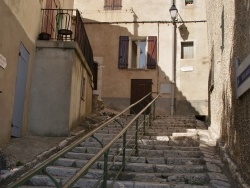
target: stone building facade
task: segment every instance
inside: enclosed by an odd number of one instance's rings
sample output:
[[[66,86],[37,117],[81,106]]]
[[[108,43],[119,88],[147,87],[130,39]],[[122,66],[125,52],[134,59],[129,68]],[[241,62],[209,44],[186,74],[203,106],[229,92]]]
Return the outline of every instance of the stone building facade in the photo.
[[[128,0],[124,1],[102,0],[75,0],[75,7],[81,11],[94,53],[95,60],[98,64],[98,86],[96,92],[104,102],[105,106],[117,109],[123,109],[131,104],[137,96],[143,95],[149,91],[156,93],[163,92],[162,96],[158,101],[156,105],[158,114],[204,115],[207,115],[208,109],[207,81],[209,70],[209,62],[207,44],[207,27],[206,22],[198,22],[206,20],[205,7],[205,1],[191,1],[188,5],[185,0],[176,0],[176,6],[180,14],[177,25],[176,59],[176,63],[173,63],[173,26],[170,15],[169,10],[172,5],[172,1],[160,0],[155,1],[147,0]],[[140,41],[142,57],[138,58],[135,53],[138,53],[137,47]],[[144,64],[134,63],[136,58],[140,59],[144,59]],[[182,23],[182,19],[191,22]],[[174,90],[170,88],[174,85]]]
[[[249,69],[250,63],[247,58],[250,53],[250,37],[249,32],[250,28],[249,24],[250,18],[250,0],[245,0],[241,1],[229,0],[216,1],[206,0],[207,8],[208,30],[209,49],[211,60],[209,87],[209,97],[210,109],[209,107],[210,125],[209,130],[214,139],[220,141],[229,153],[230,157],[239,168],[233,170],[235,178],[240,173],[249,185],[250,181],[250,118],[250,91],[249,89],[250,73]],[[240,90],[239,84],[244,85],[246,91],[240,96],[238,98],[237,94]],[[244,75],[237,73],[238,69],[237,66],[245,66],[243,71]]]

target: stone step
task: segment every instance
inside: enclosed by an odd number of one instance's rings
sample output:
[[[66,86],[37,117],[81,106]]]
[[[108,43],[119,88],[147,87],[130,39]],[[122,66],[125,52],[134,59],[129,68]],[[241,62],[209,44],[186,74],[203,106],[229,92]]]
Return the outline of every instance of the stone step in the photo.
[[[163,136],[159,136],[156,138],[157,140],[142,139],[137,142],[144,145],[164,145],[173,146],[190,147],[198,147],[200,144],[198,140],[197,139],[187,138],[172,138],[175,140],[169,140],[169,137]]]
[[[130,156],[132,157],[126,157],[126,163],[133,163],[152,164],[158,164],[177,165],[205,165],[205,161],[203,159],[199,158],[178,158],[180,159],[174,158],[169,158],[171,157],[166,158],[162,157],[157,158],[141,157],[134,157]],[[75,167],[79,167],[79,168],[86,164],[89,160],[81,158],[79,158],[83,156],[82,155],[80,156],[75,156],[75,158],[61,158],[54,162],[54,165],[59,166]],[[112,162],[110,161],[122,162],[122,156],[114,157],[116,156],[109,156],[108,161]],[[99,159],[96,163],[99,163],[103,160]],[[99,164],[96,164],[97,167],[97,169]]]
[[[142,172],[134,171],[130,172],[126,171],[120,174],[118,178],[118,180],[122,180],[126,181],[130,180],[137,181],[151,182],[155,181],[156,182],[177,182],[194,183],[198,184],[199,182],[199,185],[204,184],[208,181],[208,175],[205,173],[200,172],[198,173],[181,173],[183,172],[177,173],[157,172],[153,172],[149,170],[151,172]],[[98,167],[98,169],[92,169],[88,170],[88,173],[84,176],[85,178],[94,179],[98,179],[102,177],[103,173],[103,164],[100,164],[96,163]],[[116,163],[115,166],[110,168],[112,169],[109,172],[108,179],[114,179],[118,172],[113,170],[119,170],[117,169],[121,168],[121,165],[117,166],[116,167]],[[59,167],[59,168],[55,167],[59,171],[55,174],[55,170],[48,169],[47,171],[49,172],[56,177],[60,176],[59,175],[63,177],[64,174],[59,172],[63,168]],[[127,170],[131,168],[134,169],[133,167],[126,167]],[[75,171],[75,167],[73,171],[74,173]],[[70,168],[67,168],[67,172],[68,170]],[[56,178],[59,179],[61,178]]]
[[[131,163],[140,163],[159,164],[173,164],[177,165],[182,164],[182,165],[187,164],[204,164],[204,160],[201,158],[179,158],[173,157],[175,158],[167,157],[169,158],[159,157],[155,158],[141,157],[137,157],[129,156],[131,157],[126,157],[126,160]],[[66,159],[72,159],[85,160],[89,160],[96,155],[94,154],[78,153],[74,153],[70,152],[69,153],[65,155]],[[122,161],[122,156],[118,156],[118,157],[111,155],[109,155],[108,158],[109,161],[115,161],[113,160]],[[103,160],[103,156],[98,160]]]
[[[146,139],[152,140],[156,140],[160,137],[158,136],[163,136],[167,137],[168,135],[169,139],[173,140],[180,139],[177,137],[188,137],[192,138],[196,140],[198,139],[198,137],[197,133],[173,133],[169,135],[170,134],[161,133],[163,134],[157,135],[149,135],[151,136],[143,135],[143,137],[141,138]]]
[[[140,142],[142,141],[139,141],[138,146],[139,149],[146,149],[151,150],[149,149],[156,150],[174,150],[191,151],[198,151],[201,149],[198,147],[190,147],[174,146],[162,144],[160,145],[145,145]],[[101,145],[97,142],[83,142],[78,146],[85,147],[92,147],[101,148]],[[116,143],[111,147],[114,148],[118,148],[122,147],[122,143]],[[134,143],[132,143],[127,145],[127,148],[134,148]]]
[[[159,127],[155,127],[153,128],[151,127],[147,129],[147,133],[163,133],[167,134],[165,133],[181,132],[185,133],[186,132],[198,132],[197,129],[177,127],[165,127],[167,128]]]
[[[179,184],[178,184],[173,187],[171,183],[163,182],[162,183],[156,182],[150,182],[130,181],[118,181],[114,182],[109,180],[107,182],[107,186],[109,187],[122,188],[208,188],[208,186],[198,186],[192,185],[190,186],[183,183]],[[44,188],[51,187],[56,187],[54,186],[53,186],[53,182],[46,176],[34,176],[29,182],[30,186],[21,186],[24,188],[39,187]],[[98,180],[92,179],[80,178],[73,187],[74,188],[80,188],[78,187],[87,188],[94,187],[97,181]],[[64,184],[68,179],[69,178],[62,178],[59,183]],[[101,188],[101,184],[96,187]],[[43,186],[39,186],[37,185],[42,185]]]
[[[201,165],[173,165],[155,164],[131,163],[127,163],[125,167],[125,171],[128,172],[136,172],[141,173],[139,172],[150,173],[202,173],[206,171],[205,166]],[[61,176],[65,177],[72,176],[80,169],[78,167],[74,167],[56,166],[48,166],[46,169],[47,172],[53,176]],[[111,165],[110,170],[116,171],[120,170],[122,166],[122,162],[114,162],[112,166]],[[101,163],[95,163],[97,164],[96,168],[102,169],[103,165],[103,163],[99,162]],[[81,165],[85,165],[83,164],[78,164]]]
[[[172,137],[166,136],[155,136],[155,137],[150,139],[142,137],[139,141],[137,142],[145,145],[149,144],[150,145],[161,145],[178,146],[191,146],[189,147],[195,146],[199,146],[199,140],[198,136],[192,137],[180,137],[176,136]],[[99,140],[104,144],[106,144],[111,141],[112,138],[103,138]],[[87,140],[86,138],[86,142],[98,142],[93,138],[88,138]],[[117,143],[122,143],[122,138],[121,138],[117,140]],[[131,138],[127,138],[128,141]]]
[[[147,156],[148,157],[179,157],[183,158],[188,157],[200,157],[202,154],[202,152],[197,150],[191,151],[173,150],[159,150],[153,149],[149,150],[145,149],[140,149],[139,147],[138,152],[138,156],[143,157]],[[90,147],[76,147],[70,152],[79,153],[83,153],[94,154],[98,153],[101,149],[102,148]],[[122,148],[111,148],[109,151],[109,155],[115,155],[119,153],[119,151],[122,155]],[[134,149],[126,148],[126,152],[129,153],[133,153],[133,155],[135,155],[135,151]]]

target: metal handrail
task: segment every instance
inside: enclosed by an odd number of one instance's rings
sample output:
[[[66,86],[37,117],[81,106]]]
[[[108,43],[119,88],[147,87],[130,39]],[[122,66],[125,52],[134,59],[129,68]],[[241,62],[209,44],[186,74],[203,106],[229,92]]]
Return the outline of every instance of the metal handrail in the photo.
[[[34,168],[25,174],[17,180],[8,185],[8,188],[16,188],[22,185],[32,177],[40,172],[41,172],[49,165],[54,162],[61,157],[74,148],[93,135],[99,130],[103,128],[110,123],[134,106],[138,104],[152,94],[153,93],[150,93],[135,103],[131,105],[121,112],[110,119],[84,136],[80,139],[74,142],[57,153],[46,160],[40,164],[39,164]],[[113,142],[103,147],[103,149],[94,157],[79,171],[82,173],[77,173],[74,177],[67,182],[63,187],[66,187],[73,184],[71,183],[77,181],[76,177],[79,179],[80,176],[108,149],[112,146],[112,145],[131,125],[152,103],[161,95],[159,93],[156,98],[151,101],[144,109],[133,118],[127,126],[123,128],[119,134],[112,139]],[[88,168],[85,167],[87,166]]]
[[[106,145],[87,163],[70,179],[69,179],[63,187],[63,188],[67,188],[72,186],[82,175],[86,173],[89,168],[109,149],[127,130],[138,118],[142,113],[148,109],[148,107],[150,107],[160,95],[159,93],[155,99],[154,99],[142,110],[126,125],[128,126],[126,126]]]

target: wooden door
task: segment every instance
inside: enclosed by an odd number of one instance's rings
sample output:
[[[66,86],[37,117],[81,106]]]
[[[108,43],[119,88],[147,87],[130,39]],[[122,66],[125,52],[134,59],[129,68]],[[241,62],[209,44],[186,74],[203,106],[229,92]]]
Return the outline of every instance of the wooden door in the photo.
[[[136,102],[151,92],[152,92],[152,79],[132,79],[131,82],[131,93],[130,104],[132,104]],[[130,112],[131,114],[135,114],[141,111],[151,100],[151,95],[145,99],[139,104],[133,107]],[[149,113],[150,108],[149,110],[148,108],[147,113]]]

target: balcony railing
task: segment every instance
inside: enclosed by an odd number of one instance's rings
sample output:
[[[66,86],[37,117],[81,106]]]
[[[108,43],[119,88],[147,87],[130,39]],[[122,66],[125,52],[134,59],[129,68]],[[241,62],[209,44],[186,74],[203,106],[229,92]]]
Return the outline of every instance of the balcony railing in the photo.
[[[93,54],[91,46],[83,23],[82,18],[78,10],[74,9],[42,9],[42,25],[41,32],[38,39],[41,40],[45,40],[68,41],[76,41],[80,48],[93,74],[94,72],[94,67]]]

